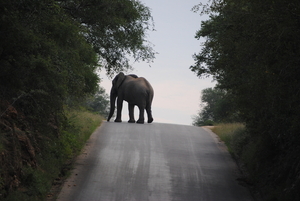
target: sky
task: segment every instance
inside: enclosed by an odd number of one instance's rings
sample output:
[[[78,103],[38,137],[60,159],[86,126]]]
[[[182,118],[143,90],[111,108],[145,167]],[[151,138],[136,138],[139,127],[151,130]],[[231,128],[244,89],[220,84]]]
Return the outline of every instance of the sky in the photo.
[[[195,32],[201,28],[201,21],[207,20],[208,16],[201,16],[197,13],[191,11],[192,7],[200,3],[204,3],[207,1],[195,0],[140,0],[144,5],[150,8],[152,16],[154,20],[155,31],[148,32],[147,38],[154,46],[154,50],[158,53],[154,62],[150,64],[141,62],[132,64],[134,69],[124,74],[135,74],[148,80],[154,89],[154,97],[152,105],[152,111],[154,122],[175,124],[192,125],[192,116],[196,115],[200,109],[200,100],[201,91],[206,88],[214,87],[216,83],[210,78],[198,78],[189,68],[194,62],[192,55],[201,51],[201,44],[205,39],[199,40],[195,39]],[[102,81],[100,85],[105,89],[109,95],[111,87],[111,79],[106,76],[105,71],[101,71],[100,76]],[[122,121],[126,122],[129,120],[127,102],[123,102]],[[135,106],[135,118],[138,119],[138,108]],[[145,113],[145,120],[147,119]]]

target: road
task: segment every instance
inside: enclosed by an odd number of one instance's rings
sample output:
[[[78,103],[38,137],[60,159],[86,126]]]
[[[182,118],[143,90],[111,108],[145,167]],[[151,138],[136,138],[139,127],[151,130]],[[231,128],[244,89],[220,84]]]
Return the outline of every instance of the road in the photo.
[[[154,201],[249,201],[253,200],[247,188],[239,185],[236,179],[240,176],[235,164],[229,154],[211,133],[199,127],[157,123],[147,124],[137,124],[104,122],[90,138],[84,151],[77,159],[72,175],[65,183],[58,197],[57,201]]]

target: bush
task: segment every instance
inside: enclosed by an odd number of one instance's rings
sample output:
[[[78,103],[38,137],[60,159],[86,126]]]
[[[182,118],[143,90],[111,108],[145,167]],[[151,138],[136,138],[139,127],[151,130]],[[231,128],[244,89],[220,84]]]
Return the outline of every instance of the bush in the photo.
[[[234,154],[236,147],[237,146],[233,143],[234,141],[234,139],[241,138],[244,134],[245,126],[241,123],[219,123],[221,124],[216,124],[212,129],[212,131],[218,135],[222,141],[224,141],[227,147],[228,147],[228,151],[232,154]]]
[[[20,180],[15,180],[19,182],[18,188],[6,192],[1,177],[0,180],[1,193],[0,198],[6,201],[21,200],[36,201],[45,200],[48,192],[49,192],[55,179],[65,177],[70,169],[71,169],[73,158],[79,154],[86,141],[97,127],[100,125],[103,118],[99,115],[83,110],[65,108],[65,117],[61,118],[62,124],[58,133],[49,133],[45,130],[39,137],[40,137],[37,148],[34,146],[36,154],[35,162],[36,166],[25,165],[21,166],[22,172]],[[0,170],[2,175],[9,174],[4,170]],[[22,149],[17,147],[16,147],[16,149]]]

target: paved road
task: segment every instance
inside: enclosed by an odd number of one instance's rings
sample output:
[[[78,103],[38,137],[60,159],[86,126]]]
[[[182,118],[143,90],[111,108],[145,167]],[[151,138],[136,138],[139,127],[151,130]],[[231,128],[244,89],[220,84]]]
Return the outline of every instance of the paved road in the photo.
[[[248,190],[244,187],[238,184],[236,180],[239,176],[235,164],[228,153],[219,145],[211,134],[203,129],[198,127],[156,123],[140,125],[136,124],[104,122],[102,126],[94,133],[88,142],[87,147],[83,153],[78,159],[72,175],[66,182],[58,198],[59,201],[152,201],[250,201],[252,198]]]

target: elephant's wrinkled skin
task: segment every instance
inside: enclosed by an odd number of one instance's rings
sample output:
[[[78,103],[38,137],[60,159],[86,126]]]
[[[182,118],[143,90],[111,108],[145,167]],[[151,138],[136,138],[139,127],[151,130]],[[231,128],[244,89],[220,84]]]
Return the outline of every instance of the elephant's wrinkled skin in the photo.
[[[135,123],[134,113],[134,105],[138,106],[140,112],[138,121],[136,123],[144,123],[144,110],[146,110],[148,118],[148,123],[151,123],[153,120],[151,106],[154,94],[153,88],[150,84],[145,78],[134,75],[125,75],[121,72],[114,78],[112,82],[112,86],[110,94],[110,112],[107,121],[109,121],[113,114],[115,109],[115,103],[117,97],[117,114],[115,122],[122,122],[121,116],[123,101],[124,100],[128,102],[129,116],[129,123]]]

